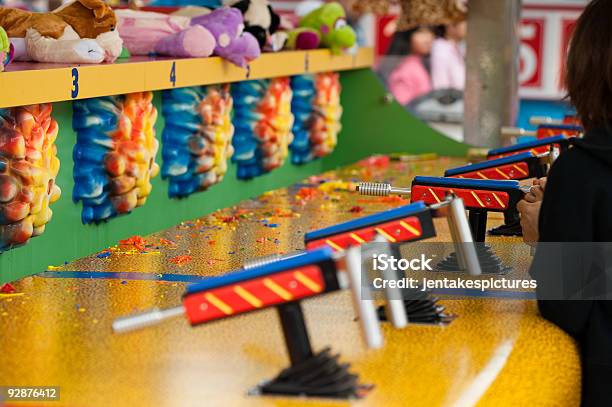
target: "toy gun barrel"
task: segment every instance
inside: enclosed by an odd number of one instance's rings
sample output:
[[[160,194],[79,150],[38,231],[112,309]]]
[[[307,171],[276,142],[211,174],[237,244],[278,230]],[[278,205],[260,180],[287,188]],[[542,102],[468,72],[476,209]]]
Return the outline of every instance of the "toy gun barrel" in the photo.
[[[182,305],[176,307],[165,309],[154,308],[148,311],[142,313],[131,315],[117,319],[113,322],[112,327],[113,332],[118,333],[125,333],[144,328],[156,325],[166,320],[181,316],[185,314],[185,310]]]
[[[305,251],[302,250],[284,254],[273,254],[266,256],[258,257],[245,261],[242,268],[246,270],[251,269],[273,263],[277,261],[283,260],[295,257],[301,255],[305,253]]]
[[[548,125],[552,124],[555,125],[564,124],[564,121],[561,119],[555,119],[551,117],[541,116],[532,116],[529,120],[530,124],[535,126],[542,125]]]
[[[522,128],[505,126],[501,128],[501,130],[502,136],[507,137],[531,136],[536,136],[536,131],[528,130]]]
[[[400,188],[392,187],[390,184],[386,183],[360,182],[357,187],[357,191],[362,195],[375,196],[388,196],[392,194],[403,195],[409,195],[411,192],[411,190],[407,188]]]

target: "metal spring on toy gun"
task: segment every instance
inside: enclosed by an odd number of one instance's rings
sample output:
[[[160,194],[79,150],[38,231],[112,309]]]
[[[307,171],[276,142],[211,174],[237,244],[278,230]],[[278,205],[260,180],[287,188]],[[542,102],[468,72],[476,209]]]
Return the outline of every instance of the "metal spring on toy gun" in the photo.
[[[400,188],[392,187],[390,184],[386,183],[360,182],[357,187],[357,191],[362,195],[375,196],[388,196],[391,194],[406,195],[411,193],[411,190],[407,188]]]
[[[245,270],[247,270],[262,266],[276,262],[282,260],[297,256],[304,253],[306,251],[297,251],[292,253],[282,254],[275,254],[269,255],[247,260],[242,267]]]

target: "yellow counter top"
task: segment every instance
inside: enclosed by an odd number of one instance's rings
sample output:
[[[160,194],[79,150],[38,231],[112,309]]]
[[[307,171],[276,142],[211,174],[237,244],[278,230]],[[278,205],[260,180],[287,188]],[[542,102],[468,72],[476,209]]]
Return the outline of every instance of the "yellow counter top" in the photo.
[[[344,291],[304,301],[304,310],[314,350],[330,345],[362,380],[376,386],[363,400],[349,401],[310,400],[246,395],[260,381],[274,377],[288,362],[275,310],[265,310],[193,328],[180,319],[127,335],[112,335],[110,328],[113,318],[154,306],[165,307],[179,304],[185,283],[169,281],[171,276],[217,275],[240,266],[246,258],[303,248],[302,237],[306,231],[393,207],[406,202],[364,197],[342,190],[345,184],[335,181],[355,179],[377,180],[392,179],[396,185],[407,185],[415,173],[436,175],[459,161],[442,159],[409,163],[393,163],[384,168],[353,166],[323,175],[307,184],[285,188],[147,237],[145,254],[132,254],[125,245],[111,249],[108,257],[94,255],[57,268],[55,277],[26,277],[15,284],[18,295],[0,297],[0,347],[3,351],[0,367],[0,385],[36,385],[61,386],[61,402],[47,405],[92,406],[178,405],[183,406],[331,406],[346,405],[381,406],[497,406],[514,405],[537,406],[579,406],[581,369],[574,341],[557,328],[539,317],[535,301],[470,298],[441,300],[442,305],[459,317],[446,327],[412,325],[401,331],[384,324],[385,347],[378,350],[366,350],[361,341],[348,292]],[[442,241],[446,236],[445,219],[436,219]],[[95,278],[98,272],[125,272],[106,278]],[[69,278],[67,271],[91,272]],[[192,256],[179,266],[177,256]],[[311,185],[324,179],[330,181],[316,188]]]

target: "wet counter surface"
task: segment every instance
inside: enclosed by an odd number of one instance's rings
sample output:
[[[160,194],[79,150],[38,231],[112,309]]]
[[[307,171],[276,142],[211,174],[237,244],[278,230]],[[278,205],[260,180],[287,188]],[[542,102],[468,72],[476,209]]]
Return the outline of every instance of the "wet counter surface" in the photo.
[[[415,175],[441,175],[445,168],[462,164],[462,160],[442,158],[429,160],[405,162],[372,160],[314,177],[285,189],[281,189],[150,236],[135,237],[70,264],[50,266],[51,271],[13,283],[16,293],[0,295],[0,386],[61,386],[61,400],[48,405],[93,406],[243,406],[333,406],[353,404],[367,406],[523,405],[542,406],[579,405],[580,364],[574,343],[561,331],[538,316],[535,301],[481,298],[447,299],[440,302],[458,318],[446,327],[414,325],[399,331],[384,323],[385,347],[369,351],[363,346],[348,291],[337,292],[302,302],[314,350],[329,346],[360,375],[362,382],[376,385],[363,400],[337,401],[246,395],[257,383],[273,377],[289,364],[276,312],[271,309],[219,321],[193,329],[181,318],[136,333],[112,335],[110,326],[115,317],[150,308],[177,306],[187,282],[237,269],[248,258],[303,249],[303,236],[305,232],[408,203],[400,198],[362,197],[348,190],[350,180],[388,181],[399,186],[408,186]],[[517,249],[521,245],[501,245],[498,255],[528,263],[528,250]],[[445,219],[435,219],[439,241],[449,241]],[[518,243],[517,238],[496,238],[490,242]]]

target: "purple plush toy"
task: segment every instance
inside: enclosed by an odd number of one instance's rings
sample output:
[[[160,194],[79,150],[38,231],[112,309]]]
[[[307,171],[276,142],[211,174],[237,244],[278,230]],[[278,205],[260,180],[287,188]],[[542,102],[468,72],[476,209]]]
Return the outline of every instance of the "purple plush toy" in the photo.
[[[191,21],[192,25],[201,25],[213,34],[216,40],[215,54],[241,67],[246,67],[247,63],[259,57],[260,53],[260,47],[255,37],[251,34],[247,32],[243,32],[244,26],[242,13],[237,8],[221,7],[205,15],[194,17]]]
[[[125,46],[132,55],[149,55],[154,54],[179,57],[206,57],[212,54],[216,43],[212,34],[202,26],[192,25],[189,17],[175,16],[159,13],[136,10],[120,9],[115,12],[118,22],[118,29]]]

